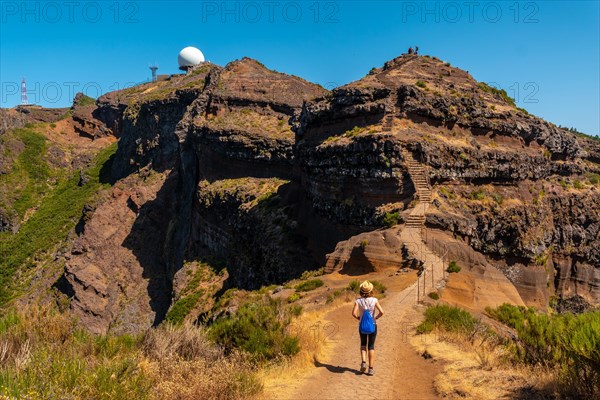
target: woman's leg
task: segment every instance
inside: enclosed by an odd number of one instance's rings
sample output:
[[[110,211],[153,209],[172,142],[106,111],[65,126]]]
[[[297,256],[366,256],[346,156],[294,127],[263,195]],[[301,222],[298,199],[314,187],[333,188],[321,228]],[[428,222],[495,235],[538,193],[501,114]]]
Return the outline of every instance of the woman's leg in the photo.
[[[369,368],[373,368],[374,363],[375,359],[375,351],[374,353],[375,342],[377,334],[377,326],[375,326],[375,332],[369,335],[368,342]]]
[[[367,336],[369,335],[364,334],[360,334],[360,339],[361,343],[360,344],[361,358],[362,362],[366,362],[367,358]]]

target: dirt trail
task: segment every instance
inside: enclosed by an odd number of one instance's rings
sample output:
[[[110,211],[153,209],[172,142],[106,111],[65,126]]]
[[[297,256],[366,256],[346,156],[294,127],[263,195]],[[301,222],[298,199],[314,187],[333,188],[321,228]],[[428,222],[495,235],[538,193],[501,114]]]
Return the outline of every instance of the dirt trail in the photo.
[[[359,372],[360,358],[358,324],[351,316],[352,302],[326,314],[319,328],[332,343],[323,356],[314,359],[314,367],[300,372],[293,378],[280,377],[266,383],[265,398],[270,399],[390,399],[433,399],[438,398],[434,389],[434,379],[442,370],[442,366],[419,356],[408,340],[415,334],[415,327],[423,318],[416,302],[425,298],[426,294],[444,285],[444,261],[424,244],[421,231],[424,225],[425,217],[432,198],[432,193],[426,169],[411,153],[407,152],[403,155],[407,161],[408,169],[416,190],[417,204],[410,213],[405,225],[398,228],[397,235],[410,256],[421,261],[423,267],[419,280],[404,288],[393,278],[383,282],[390,288],[381,302],[385,315],[378,323],[378,332],[376,346],[375,376],[368,376]],[[392,96],[391,106],[383,125],[385,131],[392,131],[397,97]]]
[[[323,356],[314,360],[314,368],[310,368],[294,378],[283,379],[279,382],[267,382],[265,398],[270,399],[405,399],[437,399],[432,383],[435,377],[442,369],[441,365],[422,358],[409,343],[409,337],[414,335],[414,328],[422,318],[421,314],[416,305],[416,282],[402,290],[390,288],[381,302],[385,315],[378,322],[378,333],[376,345],[375,376],[368,376],[359,372],[360,362],[358,322],[351,317],[352,303],[348,303],[326,314],[322,321],[327,330],[328,339],[331,344]]]

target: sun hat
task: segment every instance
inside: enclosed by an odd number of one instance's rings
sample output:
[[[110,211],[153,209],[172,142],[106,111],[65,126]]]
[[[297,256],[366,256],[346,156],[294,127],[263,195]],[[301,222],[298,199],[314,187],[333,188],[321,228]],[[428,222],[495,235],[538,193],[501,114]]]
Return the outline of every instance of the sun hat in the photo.
[[[372,292],[373,290],[373,284],[366,280],[367,281],[362,282],[360,286],[360,293],[363,294],[368,294]]]

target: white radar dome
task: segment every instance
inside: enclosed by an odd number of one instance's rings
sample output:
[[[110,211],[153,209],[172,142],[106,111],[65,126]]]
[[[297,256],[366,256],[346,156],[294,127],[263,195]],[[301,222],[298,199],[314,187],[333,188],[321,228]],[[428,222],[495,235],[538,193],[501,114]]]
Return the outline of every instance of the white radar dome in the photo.
[[[180,69],[186,69],[200,64],[204,62],[205,60],[203,53],[198,49],[194,47],[186,47],[179,52],[178,58],[178,62]]]

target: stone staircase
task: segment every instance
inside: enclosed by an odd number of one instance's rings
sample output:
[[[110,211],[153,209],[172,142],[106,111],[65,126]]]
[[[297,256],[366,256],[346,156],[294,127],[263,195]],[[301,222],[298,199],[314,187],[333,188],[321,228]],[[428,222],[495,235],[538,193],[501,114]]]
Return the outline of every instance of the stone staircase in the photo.
[[[403,227],[398,228],[395,235],[408,254],[409,258],[418,260],[422,266],[418,279],[413,288],[418,302],[424,300],[428,293],[435,291],[445,284],[445,261],[426,246],[422,233],[425,223],[427,210],[432,202],[432,192],[426,167],[410,153],[405,151],[402,155],[406,161],[409,174],[415,188],[415,198],[417,202],[407,218]],[[398,103],[398,89],[392,80],[385,73],[377,78],[387,87],[390,88],[390,95],[382,123],[382,132],[392,132]],[[406,56],[406,58],[397,62],[393,67],[397,68],[417,58],[417,56]]]
[[[426,170],[424,166],[418,161],[414,157],[411,153],[405,153],[405,158],[407,162],[408,170],[410,176],[415,188],[418,201],[423,202],[430,204],[432,200],[432,192],[430,186],[429,178]]]
[[[416,287],[416,294],[418,302],[423,300],[427,294],[438,289],[444,285],[445,273],[445,261],[427,247],[422,235],[426,218],[426,214],[432,200],[432,193],[429,179],[426,168],[409,152],[402,152],[407,163],[409,174],[416,190],[415,196],[417,203],[407,218],[405,225],[399,234],[401,240],[407,252],[409,257],[420,261],[422,267]]]
[[[396,107],[398,102],[398,86],[388,76],[388,72],[383,72],[378,78],[378,80],[390,89],[390,95],[388,101],[389,103],[382,121],[382,132],[392,132],[394,117],[396,115],[397,111]],[[415,55],[403,55],[400,61],[394,61],[393,69],[397,69],[418,57]]]
[[[383,119],[382,126],[382,132],[391,132],[393,127],[394,116],[396,115],[396,105],[398,101],[398,97],[397,88],[392,88],[389,99],[390,105],[386,108],[386,112]]]

